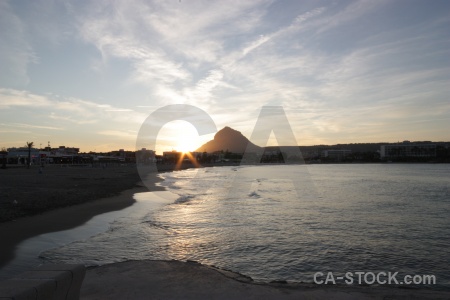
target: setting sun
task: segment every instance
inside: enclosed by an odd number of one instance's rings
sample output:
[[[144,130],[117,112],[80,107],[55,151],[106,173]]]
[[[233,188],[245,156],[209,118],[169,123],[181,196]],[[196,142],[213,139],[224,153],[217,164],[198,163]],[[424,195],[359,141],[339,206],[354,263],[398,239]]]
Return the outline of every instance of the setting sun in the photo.
[[[212,138],[214,134],[199,136],[197,131],[195,127],[188,122],[184,121],[174,121],[168,123],[159,131],[157,140],[156,149],[155,149],[158,154],[161,154],[166,151],[191,152],[196,150],[198,148],[203,144]]]
[[[194,151],[199,146],[195,143],[198,142],[191,136],[183,136],[178,138],[177,143],[174,150],[185,153]]]

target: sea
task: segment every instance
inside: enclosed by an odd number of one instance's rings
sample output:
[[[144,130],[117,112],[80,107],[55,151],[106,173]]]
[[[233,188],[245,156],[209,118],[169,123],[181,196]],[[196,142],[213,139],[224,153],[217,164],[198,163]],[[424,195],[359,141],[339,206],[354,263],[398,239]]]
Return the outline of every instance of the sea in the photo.
[[[67,231],[43,235],[24,242],[17,251],[28,257],[21,265],[29,264],[33,259],[45,263],[82,263],[88,266],[99,265],[129,260],[160,259],[190,260],[234,271],[251,277],[257,282],[283,281],[312,283],[317,272],[324,274],[322,280],[331,271],[335,277],[358,272],[378,274],[398,272],[398,280],[407,275],[434,275],[437,283],[426,287],[450,290],[450,164],[402,164],[388,163],[383,164],[337,164],[226,166],[184,170],[158,174],[163,179],[160,183],[167,191],[138,193],[134,195],[137,203],[121,211],[99,215],[85,225]]]

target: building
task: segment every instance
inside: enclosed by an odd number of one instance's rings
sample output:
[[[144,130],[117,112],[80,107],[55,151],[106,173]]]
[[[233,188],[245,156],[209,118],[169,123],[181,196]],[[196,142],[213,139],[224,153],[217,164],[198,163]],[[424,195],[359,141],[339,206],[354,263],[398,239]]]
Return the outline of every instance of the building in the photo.
[[[140,149],[142,150],[137,150],[135,153],[136,160],[135,158],[136,163],[142,163],[146,164],[147,163],[156,162],[156,158],[155,151],[153,150],[149,150],[145,148]]]
[[[437,148],[436,144],[424,143],[410,143],[409,141],[405,141],[397,144],[384,145],[380,146],[380,159],[405,158],[436,158],[436,148]]]
[[[123,149],[119,149],[118,151],[112,151],[109,153],[111,158],[115,158],[120,162],[131,163],[135,163],[136,161],[136,153],[141,154],[140,150],[135,152],[133,151],[127,151]],[[152,159],[154,158],[154,152],[149,152],[148,157]]]
[[[174,150],[170,151],[167,151],[163,152],[163,161],[165,162],[172,163],[176,163],[181,159],[179,158],[183,157],[183,152],[179,152]]]
[[[23,165],[27,164],[29,149],[28,147],[13,147],[7,149],[8,152],[6,157],[7,159],[7,163],[12,164],[23,164]],[[40,155],[39,150],[35,148],[30,148],[31,154],[31,160],[32,164],[36,163],[40,159]]]
[[[343,160],[348,156],[352,154],[352,152],[351,150],[339,149],[330,149],[326,150],[323,150],[321,154],[321,157],[331,159],[329,160],[334,160],[339,161]]]
[[[47,163],[64,164],[69,164],[80,163],[79,150],[79,148],[62,146],[57,147],[59,148],[54,148],[46,147],[42,153],[42,158],[45,158],[45,162]]]
[[[31,148],[31,164],[44,164],[51,163],[64,164],[68,164],[81,163],[82,160],[78,153],[79,153],[79,148],[60,146],[57,148],[52,148],[49,146],[40,150],[36,148]],[[7,161],[10,164],[26,164],[28,159],[28,147],[14,147],[12,148],[8,148]]]

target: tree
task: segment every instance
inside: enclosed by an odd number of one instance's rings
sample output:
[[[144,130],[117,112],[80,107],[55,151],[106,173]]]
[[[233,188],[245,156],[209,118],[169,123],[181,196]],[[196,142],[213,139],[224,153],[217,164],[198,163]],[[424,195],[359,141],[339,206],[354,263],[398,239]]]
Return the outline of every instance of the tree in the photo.
[[[6,156],[8,152],[6,148],[4,147],[2,147],[0,151],[0,153],[2,156],[2,164],[1,168],[4,169],[6,169]]]
[[[30,168],[31,162],[31,148],[33,147],[34,143],[35,142],[28,142],[27,140],[26,144],[28,148],[28,161],[27,168]]]

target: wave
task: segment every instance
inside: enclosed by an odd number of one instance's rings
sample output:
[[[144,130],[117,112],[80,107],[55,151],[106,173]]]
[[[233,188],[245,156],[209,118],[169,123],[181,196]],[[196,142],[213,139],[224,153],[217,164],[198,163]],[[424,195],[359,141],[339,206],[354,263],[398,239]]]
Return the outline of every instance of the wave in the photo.
[[[194,198],[196,197],[193,195],[184,195],[182,196],[181,196],[173,203],[178,204],[182,204],[186,203],[190,201]]]
[[[248,196],[252,198],[260,198],[261,196],[256,192],[254,191],[248,194]]]
[[[146,221],[141,222],[144,223],[151,227],[152,227],[165,230],[169,230],[170,228],[170,226],[161,223],[156,221],[150,220]]]

